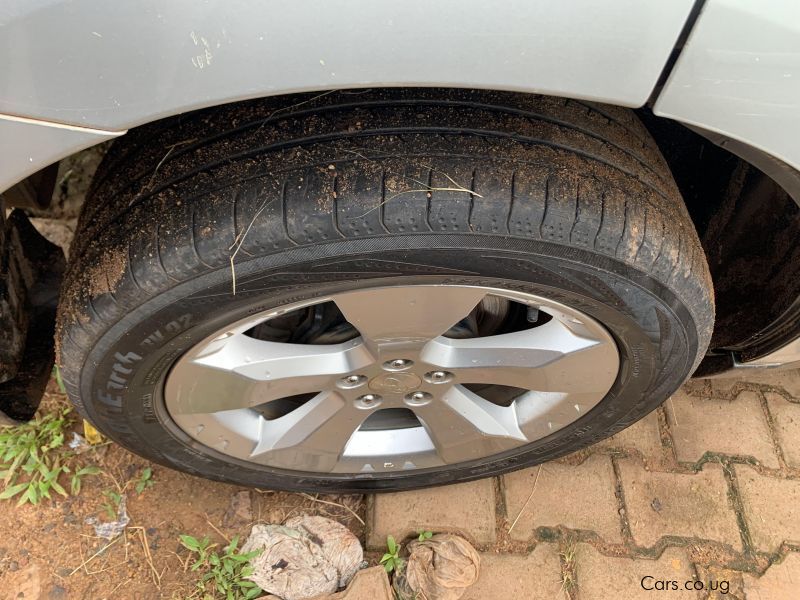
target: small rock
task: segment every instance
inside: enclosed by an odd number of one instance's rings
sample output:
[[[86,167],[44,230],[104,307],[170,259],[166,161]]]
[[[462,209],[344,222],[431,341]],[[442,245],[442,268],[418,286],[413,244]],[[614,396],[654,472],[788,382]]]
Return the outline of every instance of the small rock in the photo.
[[[250,523],[253,519],[250,491],[244,490],[237,493],[232,496],[222,521],[224,526],[227,527]]]
[[[59,600],[67,597],[67,590],[59,585],[55,584],[50,590],[48,594],[48,599],[53,600]]]
[[[8,570],[14,572],[19,570],[19,564],[17,561],[11,560],[8,564]]]
[[[656,512],[660,512],[662,508],[662,504],[658,498],[654,498],[651,503],[651,508]]]

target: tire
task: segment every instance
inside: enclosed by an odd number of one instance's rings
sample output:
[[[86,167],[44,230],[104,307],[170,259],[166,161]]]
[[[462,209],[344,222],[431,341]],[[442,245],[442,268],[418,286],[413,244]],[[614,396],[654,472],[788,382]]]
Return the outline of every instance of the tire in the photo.
[[[80,413],[110,438],[146,458],[199,476],[251,486],[290,490],[351,492],[399,490],[476,479],[532,465],[575,451],[624,429],[653,410],[689,377],[706,351],[713,324],[713,293],[707,265],[697,235],[666,164],[652,138],[629,109],[561,99],[497,92],[417,89],[336,93],[254,101],[196,112],[135,129],[114,144],[99,169],[81,216],[63,289],[57,332],[58,360],[68,393]],[[250,315],[300,300],[377,286],[422,284],[482,286],[545,297],[580,311],[603,326],[618,347],[619,369],[608,392],[591,411],[552,434],[507,452],[442,468],[354,474],[297,472],[230,458],[176,429],[165,406],[164,383],[179,358],[214,332]]]

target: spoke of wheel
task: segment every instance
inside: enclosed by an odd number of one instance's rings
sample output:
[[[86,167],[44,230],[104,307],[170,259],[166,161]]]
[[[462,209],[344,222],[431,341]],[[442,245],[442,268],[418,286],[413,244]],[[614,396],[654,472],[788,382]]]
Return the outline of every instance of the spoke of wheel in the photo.
[[[332,472],[341,459],[348,441],[369,415],[371,411],[358,409],[337,393],[328,391],[322,392],[295,410],[277,419],[262,421],[258,442],[251,455],[251,459],[279,467],[302,470]]]
[[[422,360],[439,368],[457,371],[459,383],[479,383],[511,386],[525,389],[582,394],[603,393],[608,390],[618,371],[618,354],[612,343],[577,334],[555,319],[540,327],[513,333],[470,339],[450,339],[440,338],[427,344],[422,353]]]
[[[461,386],[454,386],[440,397],[423,406],[410,407],[414,412],[429,434],[439,455],[445,463],[453,463],[470,460],[516,447],[527,439],[519,427],[513,407],[502,407],[488,401]]]
[[[235,336],[216,342],[200,356],[181,361],[170,376],[169,383],[177,393],[173,411],[177,414],[206,413],[249,407],[292,395],[317,392],[333,387],[335,380],[345,374],[367,365],[374,360],[363,344],[350,342],[337,345],[306,345],[261,341],[242,335]]]
[[[368,346],[385,351],[404,346],[417,346],[444,333],[470,313],[486,294],[485,290],[470,287],[421,285],[401,287],[372,289],[345,293],[334,297],[334,301],[347,320],[358,329]]]

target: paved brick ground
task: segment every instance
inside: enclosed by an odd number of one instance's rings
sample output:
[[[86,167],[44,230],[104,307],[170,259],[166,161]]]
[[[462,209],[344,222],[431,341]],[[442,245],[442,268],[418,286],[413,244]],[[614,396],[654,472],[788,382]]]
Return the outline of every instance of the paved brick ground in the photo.
[[[800,598],[800,371],[756,373],[743,380],[711,380],[690,382],[651,415],[620,434],[576,455],[492,480],[417,492],[375,496],[368,503],[368,546],[378,550],[389,533],[401,538],[422,529],[460,531],[477,545],[483,556],[483,574],[464,599],[567,598],[571,599],[632,598],[746,598],[758,600]]]

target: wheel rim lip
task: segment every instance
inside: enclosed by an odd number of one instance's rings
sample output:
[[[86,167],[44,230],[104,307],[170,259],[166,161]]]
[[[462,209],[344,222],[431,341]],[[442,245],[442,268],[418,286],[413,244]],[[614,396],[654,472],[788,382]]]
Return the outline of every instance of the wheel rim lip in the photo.
[[[583,418],[601,403],[613,386],[619,374],[620,358],[618,347],[613,337],[601,323],[582,311],[541,295],[491,286],[459,284],[436,284],[382,285],[339,292],[278,306],[238,320],[228,326],[219,329],[196,344],[174,363],[163,384],[163,405],[173,424],[196,445],[209,449],[209,455],[226,456],[257,466],[277,469],[287,472],[364,476],[380,470],[383,475],[409,475],[417,472],[455,468],[480,460],[507,455],[509,451],[518,451],[566,428]],[[264,418],[250,409],[240,408],[198,415],[175,413],[174,408],[177,391],[175,373],[187,357],[199,355],[211,344],[230,335],[241,334],[259,324],[292,311],[334,300],[338,297],[355,291],[374,290],[395,290],[399,287],[451,287],[479,289],[489,294],[537,307],[560,321],[578,319],[613,353],[614,365],[613,374],[606,376],[603,390],[590,402],[583,402],[581,411],[571,420],[563,422],[538,436],[521,441],[517,447],[504,449],[467,460],[437,465],[432,469],[425,466],[419,466],[410,458],[431,452],[430,438],[422,437],[423,427],[397,429],[357,431],[347,446],[347,456],[343,457],[342,464],[362,465],[367,458],[374,464],[377,455],[369,450],[382,449],[383,468],[323,469],[315,469],[313,464],[298,460],[296,465],[277,464],[251,459],[251,448],[256,441],[253,436],[241,435],[243,418],[252,420]],[[214,436],[225,442],[215,444]],[[557,403],[547,410],[560,407]],[[365,387],[365,393],[373,391]],[[300,444],[298,453],[304,450]]]

